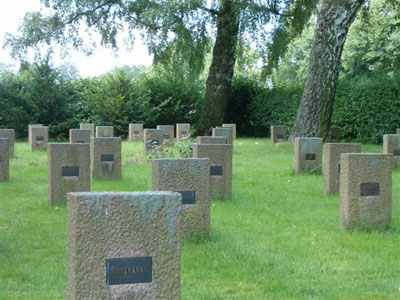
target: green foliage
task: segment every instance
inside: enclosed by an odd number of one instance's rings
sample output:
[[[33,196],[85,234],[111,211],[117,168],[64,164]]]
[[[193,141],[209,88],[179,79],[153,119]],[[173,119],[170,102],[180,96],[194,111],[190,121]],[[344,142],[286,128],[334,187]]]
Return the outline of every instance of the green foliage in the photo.
[[[195,143],[195,141],[193,140],[188,140],[186,141],[179,141],[175,142],[174,147],[176,149],[174,149],[177,153],[178,156],[184,158],[192,158],[193,152],[193,146]]]

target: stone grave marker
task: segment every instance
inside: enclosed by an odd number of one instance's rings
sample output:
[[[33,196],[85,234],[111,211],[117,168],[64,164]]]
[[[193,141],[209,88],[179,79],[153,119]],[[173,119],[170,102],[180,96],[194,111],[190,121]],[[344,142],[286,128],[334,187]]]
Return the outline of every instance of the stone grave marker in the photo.
[[[397,128],[396,133],[399,134],[400,134],[400,128]]]
[[[162,151],[163,147],[163,144],[164,130],[156,129],[144,129],[144,145],[145,153],[149,153],[149,152],[158,150]]]
[[[236,140],[236,124],[232,123],[233,124],[223,124],[222,127],[227,128],[232,128],[232,136],[233,140]]]
[[[91,134],[91,137],[95,137],[95,124],[93,123],[80,123],[80,129],[89,130],[90,130]]]
[[[400,168],[400,134],[385,134],[383,137],[383,153],[388,154],[392,154],[393,156],[393,166],[398,168],[399,166]]]
[[[322,153],[322,138],[295,138],[295,160],[294,167],[296,173],[317,173],[317,174],[321,173]]]
[[[178,123],[180,124],[176,124],[176,136],[178,141],[182,140],[186,140],[190,139],[191,135],[190,128],[190,124],[188,123]]]
[[[281,125],[273,125],[275,126],[271,126],[271,140],[272,144],[277,144],[275,143],[283,142],[287,141],[287,126]]]
[[[91,136],[91,131],[87,129],[70,129],[69,132],[70,139],[70,143],[85,143],[90,144]]]
[[[47,126],[43,126],[39,125],[41,126],[29,126],[29,135],[30,147],[31,151],[35,151],[39,149],[47,149],[48,140],[49,136],[48,132],[48,128]]]
[[[107,138],[92,138],[91,145],[91,164],[92,174],[93,178],[98,179],[106,178],[113,179],[121,179],[121,137],[115,137],[111,138],[109,137]]]
[[[340,155],[343,153],[361,153],[361,144],[343,143],[325,143],[324,146],[324,166],[323,170],[324,178],[324,195],[328,195],[334,193],[339,193],[339,179],[341,166],[340,165]]]
[[[210,190],[209,174],[210,170],[209,159],[205,158],[196,159],[192,158],[179,158],[175,159],[153,159],[152,164],[152,189],[158,191],[172,191],[179,192],[182,196],[182,206],[183,210],[182,223],[182,237],[203,236],[209,236],[210,232]]]
[[[232,194],[232,144],[194,144],[193,149],[193,158],[210,158],[210,197],[218,196],[225,197],[230,197]]]
[[[157,125],[157,129],[159,130],[163,130],[164,132],[163,144],[166,145],[173,145],[174,141],[174,125]]]
[[[213,137],[209,136],[198,136],[197,139],[197,143],[200,144],[227,144],[227,140],[226,137],[222,136]]]
[[[166,192],[122,192],[114,193],[70,193],[67,197],[67,219],[66,300],[87,299],[180,299],[181,227],[182,200],[180,193]]]
[[[9,139],[7,138],[0,138],[0,181],[8,181],[9,179],[9,154],[10,156],[9,147]]]
[[[72,192],[86,192],[90,191],[90,145],[87,143],[83,144],[76,143],[72,144],[68,143],[48,143],[48,201],[50,205],[60,204],[65,202],[67,193]]]
[[[216,137],[221,136],[225,137],[227,140],[227,144],[233,144],[233,139],[232,128],[228,127],[224,128],[222,127],[212,128],[212,136]]]
[[[9,142],[9,157],[14,157],[15,153],[14,146],[15,148],[15,130],[13,129],[1,129],[0,127],[0,138],[8,138]]]
[[[371,229],[382,229],[390,226],[392,214],[392,155],[388,154],[347,154],[341,154],[340,193],[340,224],[343,229],[352,229],[356,227]]]
[[[143,141],[143,124],[129,124],[129,141],[132,142],[139,142]]]
[[[96,136],[97,138],[104,137],[114,137],[114,131],[113,126],[96,126]]]

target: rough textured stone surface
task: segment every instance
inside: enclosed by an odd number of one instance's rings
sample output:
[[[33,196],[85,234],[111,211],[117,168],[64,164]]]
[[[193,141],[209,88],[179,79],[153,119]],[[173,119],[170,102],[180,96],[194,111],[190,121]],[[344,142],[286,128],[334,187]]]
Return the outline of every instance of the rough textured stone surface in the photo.
[[[114,137],[114,131],[113,126],[96,126],[96,137]]]
[[[91,137],[95,137],[95,124],[93,123],[80,123],[80,129],[89,130],[91,131]]]
[[[93,178],[100,179],[100,178],[121,179],[121,138],[117,137],[112,138],[92,138],[91,145],[91,164],[92,174]]]
[[[163,144],[168,145],[173,145],[174,141],[174,125],[157,125],[157,129],[159,130],[163,130],[164,131],[164,135]]]
[[[324,195],[326,195],[339,192],[339,187],[340,165],[340,155],[343,153],[361,153],[361,144],[341,143],[325,143],[324,146],[324,166],[323,170],[324,178]]]
[[[163,145],[164,130],[156,129],[144,129],[144,149],[146,153],[150,153],[149,152],[158,150],[162,151]]]
[[[135,193],[69,193],[67,201],[67,229],[66,300],[85,299],[119,299],[123,300],[134,299],[180,299],[180,282],[181,238],[180,227],[182,206],[180,194],[171,192],[139,192]],[[152,257],[152,281],[145,283],[138,283],[107,285],[106,276],[106,259],[119,258],[134,258]]]
[[[212,135],[215,137],[222,136],[226,138],[227,140],[227,144],[233,144],[233,137],[232,128],[226,127],[228,128],[218,127],[212,129]]]
[[[281,125],[278,126],[274,125],[275,126],[271,126],[271,140],[272,144],[277,144],[275,143],[283,142],[287,141],[287,126]]]
[[[58,204],[65,202],[67,193],[72,192],[86,192],[90,191],[90,144],[53,143],[48,143],[48,201],[50,205]]]
[[[340,127],[331,127],[330,130],[329,137],[327,141],[333,143],[339,143],[341,139]]]
[[[396,167],[400,167],[400,134],[385,134],[383,137],[383,153],[388,154],[392,154],[393,156],[393,166]]]
[[[187,159],[153,159],[152,164],[152,189],[158,191],[194,192],[194,203],[187,204],[184,200],[182,205],[183,209],[182,225],[181,229],[183,237],[200,236],[209,236],[210,232],[210,191],[209,193],[210,184],[209,179],[210,177],[209,158],[193,159]]]
[[[216,137],[206,136],[198,136],[197,139],[197,143],[200,144],[227,144],[227,138],[225,137],[220,136]]]
[[[317,174],[321,173],[322,165],[321,167],[322,159],[322,145],[323,141],[322,138],[295,138],[295,146],[294,144],[295,152],[295,160],[294,167],[296,173],[317,173]]]
[[[7,138],[0,138],[0,181],[7,181],[9,178],[9,139]]]
[[[70,143],[85,143],[89,144],[91,140],[91,131],[87,129],[70,129],[69,131]]]
[[[232,194],[232,144],[195,144],[193,147],[193,158],[210,158],[210,197],[218,196],[225,197],[230,197]],[[213,170],[217,171],[222,168],[222,175],[212,175]]]
[[[15,153],[14,154],[15,138],[15,130],[13,129],[0,129],[0,138],[8,138],[9,142],[9,155],[10,157],[14,157]]]
[[[351,229],[358,227],[372,229],[380,229],[390,226],[392,214],[392,159],[391,155],[385,154],[341,154],[341,161],[340,186],[340,224],[343,229]],[[366,193],[365,184],[374,184],[375,188]],[[379,195],[375,186],[379,184]]]
[[[42,126],[32,125],[34,126],[29,126],[29,138],[31,152],[39,149],[47,149],[48,139],[49,138],[48,131],[48,127],[46,126]]]
[[[181,140],[186,140],[190,139],[191,136],[190,125],[189,123],[181,123],[176,125],[176,136],[178,141]]]
[[[233,140],[236,140],[237,135],[236,130],[236,124],[223,124],[222,127],[231,128],[232,128],[232,134]]]
[[[129,141],[132,142],[142,142],[143,140],[143,124],[129,124]]]

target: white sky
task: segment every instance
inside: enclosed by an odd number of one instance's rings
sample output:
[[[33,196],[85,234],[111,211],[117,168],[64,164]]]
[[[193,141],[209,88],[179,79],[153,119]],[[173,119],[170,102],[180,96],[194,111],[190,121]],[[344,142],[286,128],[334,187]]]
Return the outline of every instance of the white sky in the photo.
[[[124,51],[122,42],[120,45],[120,50],[116,52],[101,46],[97,47],[91,57],[84,54],[73,50],[68,58],[62,59],[58,55],[53,55],[53,62],[54,66],[58,66],[63,63],[68,62],[72,63],[78,70],[81,76],[86,77],[99,75],[107,72],[116,67],[127,65],[151,65],[153,58],[148,53],[147,47],[141,42],[139,34],[137,33],[133,50],[129,51]],[[0,62],[8,65],[12,65],[17,69],[19,65],[17,61],[12,59],[9,53],[9,49],[2,49],[5,33],[17,34],[18,28],[22,23],[23,18],[26,12],[35,11],[40,10],[40,0],[13,0],[6,3],[8,4],[3,3],[3,7],[0,11]]]

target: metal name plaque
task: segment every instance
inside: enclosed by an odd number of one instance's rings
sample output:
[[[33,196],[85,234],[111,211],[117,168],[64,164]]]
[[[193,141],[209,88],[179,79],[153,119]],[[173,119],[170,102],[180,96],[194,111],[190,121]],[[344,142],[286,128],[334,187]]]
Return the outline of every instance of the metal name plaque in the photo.
[[[181,131],[181,135],[187,135],[187,131]]]
[[[154,147],[159,145],[159,142],[156,140],[152,140],[151,142],[151,146]]]
[[[79,167],[77,166],[62,166],[62,176],[65,177],[79,177]]]
[[[196,200],[196,192],[194,191],[176,191],[182,195],[182,204],[195,204]]]
[[[106,259],[106,284],[109,285],[132,284],[135,283],[147,283],[152,282],[152,257],[134,257],[130,258],[116,258]]]
[[[223,170],[222,166],[210,166],[210,175],[213,176],[222,176],[223,174]]]
[[[380,194],[380,184],[378,183],[361,183],[360,188],[360,195],[363,196],[379,196]]]
[[[77,140],[76,143],[87,143],[85,141],[81,140]]]
[[[316,154],[314,153],[312,154],[305,154],[305,160],[316,160]]]
[[[113,154],[102,154],[101,157],[101,161],[104,162],[113,162],[114,158],[113,159]]]
[[[44,141],[44,136],[36,136],[36,141]]]
[[[283,134],[277,134],[276,138],[279,139],[283,139]]]
[[[134,135],[137,136],[139,136],[140,132],[138,131],[134,131]]]
[[[400,156],[400,149],[397,149],[393,150],[393,155],[396,156]]]
[[[170,135],[164,135],[164,139],[168,139],[169,140],[170,139]]]
[[[338,165],[338,173],[340,173],[341,167],[340,162]]]

